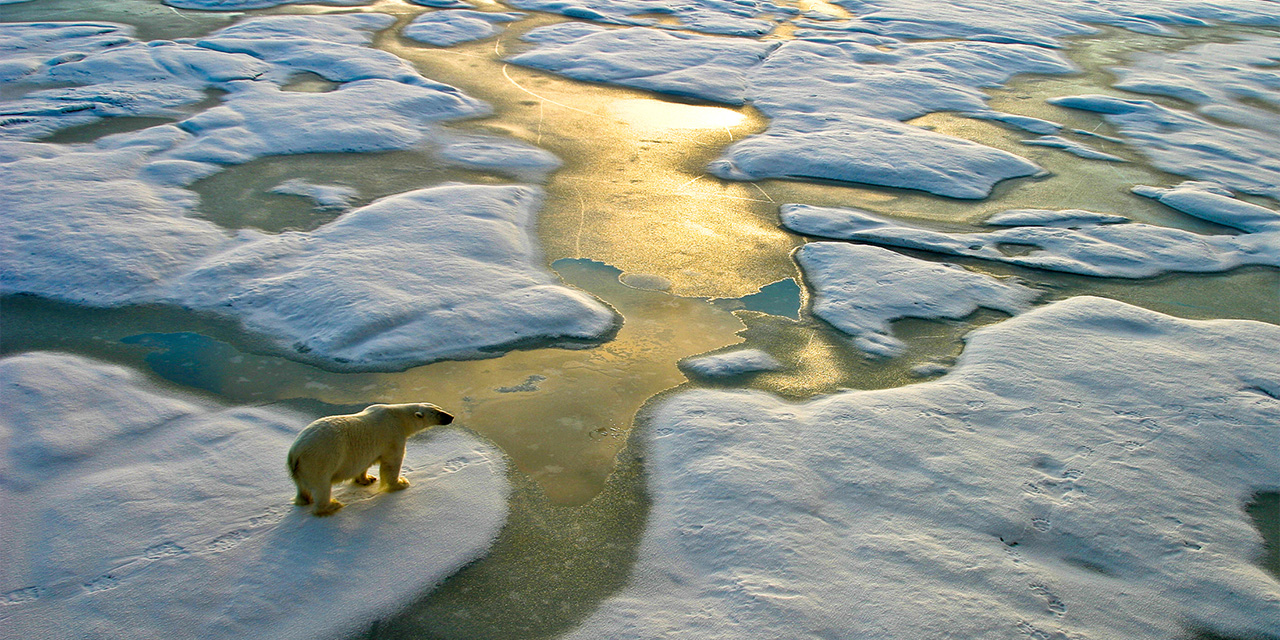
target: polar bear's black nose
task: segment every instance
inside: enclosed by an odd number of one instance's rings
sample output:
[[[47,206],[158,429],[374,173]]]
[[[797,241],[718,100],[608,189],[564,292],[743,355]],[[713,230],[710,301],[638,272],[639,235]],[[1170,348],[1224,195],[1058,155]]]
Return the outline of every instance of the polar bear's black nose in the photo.
[[[441,421],[440,424],[442,425],[446,425],[450,424],[454,420],[454,416],[446,412],[441,411],[439,412]]]

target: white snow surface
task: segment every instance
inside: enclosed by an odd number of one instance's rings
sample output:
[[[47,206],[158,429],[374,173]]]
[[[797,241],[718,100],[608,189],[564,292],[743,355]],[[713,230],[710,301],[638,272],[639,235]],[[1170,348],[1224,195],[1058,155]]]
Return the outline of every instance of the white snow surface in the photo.
[[[1280,215],[1275,211],[1186,185],[1170,190],[1150,188],[1154,198],[1170,191],[1170,202],[1183,202],[1182,211],[1204,219],[1254,232],[1235,235],[1206,235],[1173,228],[1134,223],[1119,223],[1104,217],[1090,224],[1088,217],[1106,214],[1084,216],[1074,210],[1060,212],[1063,219],[1072,221],[1069,226],[1047,225],[1039,213],[1029,226],[1015,226],[982,233],[948,233],[908,224],[861,210],[792,204],[781,207],[782,222],[786,228],[806,235],[925,250],[1063,272],[1102,277],[1145,278],[1171,272],[1220,273],[1244,265],[1280,266],[1280,225],[1268,221]]]
[[[778,19],[796,14],[796,9],[764,0],[512,0],[509,4],[517,8],[558,13],[568,17],[615,24],[656,26],[662,28],[675,28],[712,34],[743,36],[761,36],[773,30]],[[662,24],[655,19],[640,14],[664,14],[674,17],[679,24],[674,25]]]
[[[984,41],[1022,43],[1050,47],[1062,46],[1062,37],[1097,33],[1096,23],[1147,34],[1176,35],[1180,26],[1207,26],[1220,23],[1280,26],[1280,16],[1270,0],[1117,0],[1099,3],[1070,0],[1048,0],[1032,3],[1001,0],[835,0],[838,4],[858,17],[845,27],[903,39],[938,39],[961,38]]]
[[[1023,209],[1019,210],[1010,210],[995,214],[984,220],[984,224],[999,226],[1049,226],[1072,227],[1084,224],[1115,224],[1129,222],[1128,218],[1112,214],[1105,214],[1078,209],[1062,210]]]
[[[506,519],[509,488],[504,459],[494,447],[460,430],[441,429],[410,439],[404,473],[414,486],[391,495],[347,484],[335,493],[348,506],[333,516],[321,519],[290,503],[295,491],[284,465],[286,448],[309,419],[291,411],[266,407],[230,408],[154,386],[134,371],[77,356],[37,352],[0,359],[0,497],[6,513],[0,527],[5,562],[0,565],[0,620],[6,636],[50,639],[167,637],[316,639],[352,637],[414,599],[469,562],[484,555]]]
[[[237,11],[268,8],[289,4],[299,4],[297,3],[341,6],[355,6],[367,4],[372,0],[162,0],[165,5],[181,8],[214,11]]]
[[[1280,361],[1257,354],[1280,352],[1280,327],[1251,321],[1185,321],[1101,298],[1072,298],[974,332],[954,371],[937,380],[880,391],[849,391],[796,404],[759,391],[699,390],[671,396],[654,409],[644,431],[652,507],[631,582],[567,637],[574,640],[674,637],[702,639],[775,638],[1042,638],[1163,640],[1203,629],[1234,637],[1267,637],[1280,627],[1280,583],[1256,564],[1263,542],[1242,507],[1255,491],[1280,488],[1280,450],[1273,446],[1280,423]]]
[[[680,369],[707,378],[726,378],[759,372],[779,370],[784,366],[767,352],[757,349],[739,349],[739,350],[689,358],[680,362]]]
[[[1168,108],[1147,100],[1132,100],[1102,95],[1082,95],[1048,99],[1051,104],[1099,113],[1145,154],[1154,166],[1168,172],[1201,180],[1215,181],[1238,191],[1280,199],[1280,157],[1275,152],[1280,143],[1280,117],[1255,109],[1270,126],[1246,127],[1222,126],[1191,113]]]
[[[426,79],[398,58],[366,47],[372,32],[395,22],[382,14],[253,17],[196,42],[140,42],[111,25],[49,23],[0,27],[0,55],[68,46],[75,53],[32,68],[24,83],[81,82],[83,86],[47,90],[79,93],[92,105],[0,127],[0,195],[6,211],[0,219],[0,292],[33,294],[96,307],[165,302],[232,315],[303,359],[350,368],[400,368],[448,357],[472,357],[517,344],[598,339],[613,329],[614,313],[578,291],[563,287],[543,265],[529,238],[539,191],[520,187],[452,187],[414,192],[353,213],[313,232],[273,237],[250,231],[234,233],[190,215],[198,196],[184,187],[229,165],[277,154],[372,151],[431,146],[446,162],[537,179],[559,165],[554,155],[518,141],[444,132],[436,122],[487,113],[488,106],[448,86]],[[220,105],[173,123],[104,137],[90,144],[62,145],[9,141],[55,130],[84,110],[102,114],[102,105],[138,104],[131,114],[154,111],[156,96],[168,90],[181,99],[202,99],[206,88],[225,89]],[[284,92],[279,86],[302,70],[342,83],[332,92]],[[347,194],[307,184],[289,183],[282,187],[336,206]],[[258,306],[262,293],[287,282],[291,290]],[[307,270],[339,278],[334,282],[305,275]],[[47,92],[39,90],[18,101],[29,104]],[[331,310],[356,308],[360,311],[334,317]],[[241,289],[259,283],[256,297]]]
[[[402,30],[402,36],[413,40],[437,46],[448,46],[489,37],[499,31],[498,23],[515,21],[523,18],[527,14],[516,12],[499,13],[464,10],[447,10],[427,13],[417,17]]]
[[[1143,185],[1134,187],[1132,191],[1136,194],[1155,199],[1165,205],[1201,219],[1236,228],[1249,233],[1280,230],[1280,212],[1231,197],[1231,192],[1214,183],[1195,181],[1187,181],[1171,188],[1159,188]]]
[[[341,210],[349,208],[350,204],[359,194],[356,190],[350,187],[339,185],[325,185],[315,184],[299,178],[293,178],[285,181],[269,190],[273,193],[305,197],[313,201],[317,209],[324,210]]]
[[[542,192],[535,187],[450,184],[387,197],[353,211],[314,231],[261,237],[204,260],[170,281],[162,299],[182,306],[235,316],[248,328],[263,333],[304,359],[313,354],[343,367],[402,368],[440,359],[480,357],[487,351],[530,342],[590,341],[611,332],[616,315],[589,295],[564,286],[540,264],[540,254],[530,237]]]
[[[885,357],[901,355],[906,345],[892,335],[890,321],[907,318],[941,319],[966,317],[982,306],[1014,314],[1027,310],[1040,293],[1023,285],[967,270],[961,266],[928,262],[879,247],[833,242],[817,242],[804,245],[796,251],[795,257],[813,291],[812,313],[855,338],[856,346],[872,356]]]
[[[540,45],[532,51],[510,57],[511,62],[550,70],[578,79],[611,83],[735,104],[748,100],[771,119],[768,131],[731,146],[708,169],[718,177],[753,181],[770,177],[817,178],[919,189],[953,198],[983,198],[999,180],[1037,174],[1042,170],[1030,161],[1009,153],[898,122],[936,111],[988,112],[982,88],[998,86],[1017,73],[1068,73],[1075,68],[1055,52],[1038,47],[978,42],[895,43],[875,46],[852,40],[824,41],[790,40],[780,44],[662,32],[644,28],[607,30],[595,25],[561,24],[532,30],[526,38]]]

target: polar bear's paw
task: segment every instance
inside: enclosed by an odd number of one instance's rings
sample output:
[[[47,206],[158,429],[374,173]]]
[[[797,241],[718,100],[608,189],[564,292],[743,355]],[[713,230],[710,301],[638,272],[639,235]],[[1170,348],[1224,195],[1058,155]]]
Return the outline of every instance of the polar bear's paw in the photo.
[[[337,500],[330,500],[327,505],[317,507],[314,511],[315,515],[320,516],[327,516],[335,513],[345,505]]]
[[[384,483],[387,491],[399,491],[405,489],[410,486],[410,482],[405,477],[399,477],[394,480]]]
[[[367,486],[375,482],[376,479],[366,473],[365,473],[360,476],[358,476],[352,479],[353,482],[358,485]]]

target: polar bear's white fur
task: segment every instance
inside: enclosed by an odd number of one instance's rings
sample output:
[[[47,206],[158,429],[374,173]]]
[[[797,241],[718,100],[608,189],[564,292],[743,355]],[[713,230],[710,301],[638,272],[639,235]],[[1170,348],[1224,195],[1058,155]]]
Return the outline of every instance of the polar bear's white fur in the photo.
[[[331,485],[350,479],[356,484],[367,485],[375,481],[366,471],[374,462],[378,462],[382,486],[389,491],[402,490],[410,485],[400,474],[407,437],[429,427],[451,424],[454,416],[427,402],[402,404],[374,404],[356,414],[329,416],[314,421],[299,434],[288,453],[288,470],[298,490],[294,503],[298,505],[314,504],[314,514],[324,516],[335,512],[344,505],[331,497]]]

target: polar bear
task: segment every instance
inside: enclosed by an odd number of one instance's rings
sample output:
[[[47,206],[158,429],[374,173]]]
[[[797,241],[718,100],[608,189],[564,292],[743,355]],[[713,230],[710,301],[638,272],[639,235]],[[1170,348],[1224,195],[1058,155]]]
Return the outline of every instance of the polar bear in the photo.
[[[429,427],[451,424],[453,416],[435,405],[428,403],[406,403],[402,404],[373,404],[357,414],[329,416],[314,421],[301,431],[287,454],[288,470],[298,490],[294,503],[298,505],[314,504],[314,513],[318,516],[330,515],[342,507],[342,503],[331,499],[331,485],[349,479],[359,485],[369,485],[375,481],[366,471],[374,462],[378,462],[382,486],[389,491],[398,491],[410,485],[400,474],[407,437]]]

